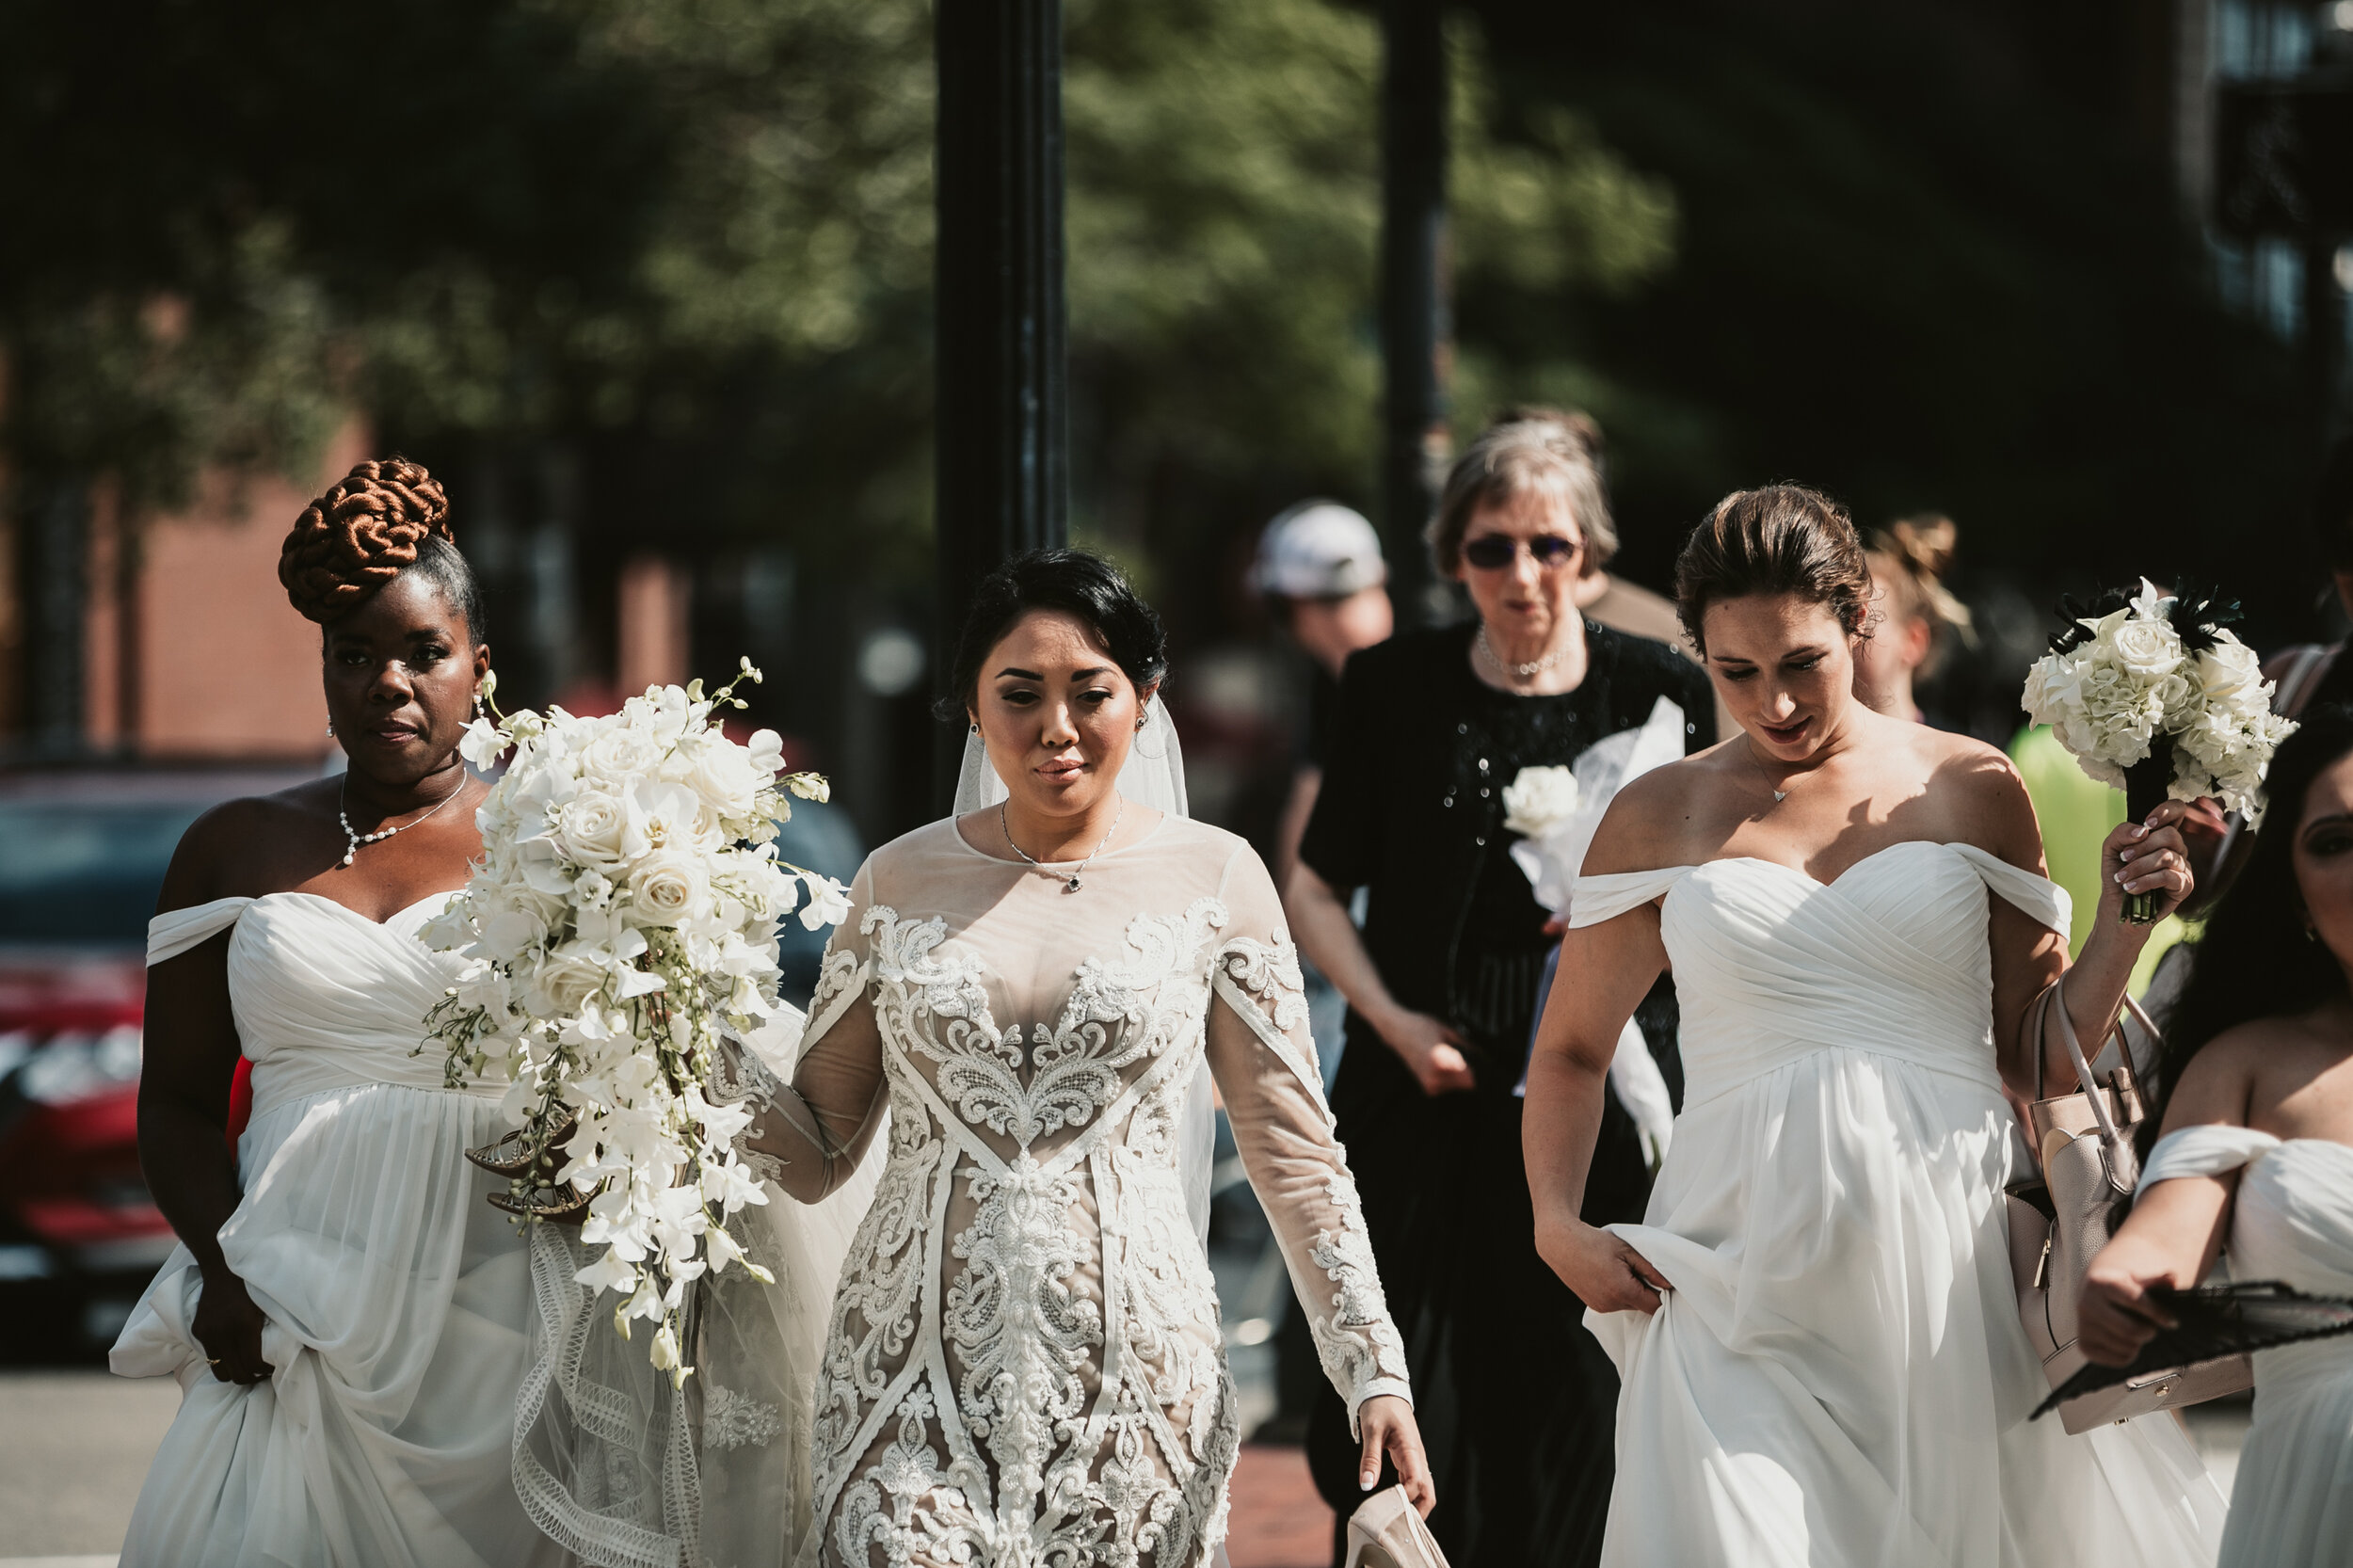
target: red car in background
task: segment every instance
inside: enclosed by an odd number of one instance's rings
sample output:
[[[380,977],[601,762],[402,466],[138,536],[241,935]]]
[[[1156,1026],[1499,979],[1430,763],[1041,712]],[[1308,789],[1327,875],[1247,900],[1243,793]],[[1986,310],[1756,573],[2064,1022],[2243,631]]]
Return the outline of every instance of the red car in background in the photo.
[[[313,775],[296,769],[28,769],[0,776],[0,1334],[22,1345],[19,1334],[96,1349],[109,1342],[174,1240],[142,1179],[136,1144],[136,1094],[142,1044],[145,933],[169,857],[184,829],[205,809],[231,797],[279,791]]]

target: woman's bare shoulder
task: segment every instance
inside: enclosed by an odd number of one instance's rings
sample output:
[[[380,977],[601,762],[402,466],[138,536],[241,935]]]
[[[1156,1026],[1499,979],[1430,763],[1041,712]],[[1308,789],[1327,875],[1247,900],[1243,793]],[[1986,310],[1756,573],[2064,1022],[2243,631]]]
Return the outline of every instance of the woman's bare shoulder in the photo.
[[[1912,737],[1926,769],[1931,794],[1941,796],[1952,818],[1948,837],[1977,845],[2005,860],[2040,873],[2042,864],[2041,842],[2031,799],[2014,764],[2005,752],[1978,739],[1914,725]]]
[[[158,902],[159,912],[189,907],[222,896],[255,896],[279,890],[273,870],[292,839],[306,829],[315,830],[331,809],[339,789],[334,778],[308,780],[270,795],[237,797],[210,808],[188,826],[175,850]]]
[[[1695,826],[1713,814],[1709,808],[1725,774],[1728,742],[1651,770],[1625,784],[1612,799],[1587,852],[1583,874],[1597,875],[1689,864],[1697,856],[1693,849]]]

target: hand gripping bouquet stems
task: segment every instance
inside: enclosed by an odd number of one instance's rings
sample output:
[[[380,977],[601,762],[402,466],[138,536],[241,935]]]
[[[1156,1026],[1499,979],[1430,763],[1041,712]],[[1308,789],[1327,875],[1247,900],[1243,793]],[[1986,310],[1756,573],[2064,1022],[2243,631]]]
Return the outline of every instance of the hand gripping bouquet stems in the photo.
[[[2091,778],[2125,790],[2132,820],[2141,820],[2163,800],[2214,797],[2252,820],[2260,815],[2264,776],[2276,747],[2297,726],[2271,712],[2272,683],[2263,679],[2257,656],[2226,627],[2240,616],[2236,605],[2160,591],[2144,577],[2137,593],[2112,589],[2088,608],[2065,598],[2060,608],[2069,622],[2028,673],[2021,702],[2033,722],[2046,725]],[[2136,924],[2156,919],[2157,895],[2127,894],[2123,917]]]
[[[745,660],[736,680],[707,696],[699,684],[649,688],[606,718],[525,710],[475,719],[460,749],[478,769],[515,754],[477,814],[486,851],[465,888],[424,933],[429,945],[471,961],[428,1021],[454,1087],[470,1076],[512,1081],[504,1105],[519,1128],[477,1161],[514,1179],[493,1201],[529,1222],[585,1213],[581,1240],[605,1249],[578,1280],[619,1295],[615,1326],[627,1338],[632,1319],[655,1320],[651,1363],[683,1384],[680,1315],[692,1283],[735,1262],[765,1280],[727,1228],[730,1217],[767,1196],[731,1144],[751,1112],[708,1096],[723,1033],[776,1054],[790,1050],[802,1018],[777,998],[776,923],[793,911],[809,930],[843,918],[847,890],[830,879],[777,860],[773,841],[793,796],[824,801],[828,785],[817,774],[783,774],[779,737],[760,729],[744,744],[727,739],[713,714],[744,706],[735,688],[760,676]]]

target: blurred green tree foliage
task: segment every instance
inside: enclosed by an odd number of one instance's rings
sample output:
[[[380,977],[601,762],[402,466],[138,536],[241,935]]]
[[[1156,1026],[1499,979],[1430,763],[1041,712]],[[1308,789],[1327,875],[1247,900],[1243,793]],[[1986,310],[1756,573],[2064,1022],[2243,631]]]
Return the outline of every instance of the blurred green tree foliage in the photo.
[[[207,461],[303,468],[345,407],[414,451],[558,440],[593,450],[601,478],[590,510],[798,543],[919,575],[926,515],[933,73],[926,7],[914,0],[428,0],[325,8],[265,0],[77,4],[35,0],[0,15],[0,200],[20,218],[0,234],[0,336],[9,374],[5,440],[19,468],[122,474],[136,502],[176,501]],[[1071,328],[1089,508],[1112,533],[1134,536],[1154,508],[1153,477],[1176,468],[1226,486],[1284,480],[1360,495],[1369,475],[1379,366],[1369,324],[1378,207],[1377,29],[1366,12],[1313,0],[1072,0],[1068,20]],[[1458,47],[1458,264],[1464,283],[1625,293],[1670,260],[1676,211],[1665,185],[1634,174],[1558,108],[1497,140],[1487,74],[1469,33]]]

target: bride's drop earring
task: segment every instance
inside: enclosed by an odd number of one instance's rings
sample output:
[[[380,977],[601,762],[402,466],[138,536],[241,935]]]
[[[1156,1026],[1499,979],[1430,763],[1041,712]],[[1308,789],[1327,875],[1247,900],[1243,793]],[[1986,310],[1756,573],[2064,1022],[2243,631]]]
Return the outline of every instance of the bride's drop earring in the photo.
[[[335,730],[331,716],[326,727],[326,733],[328,738],[332,738],[335,734]]]

